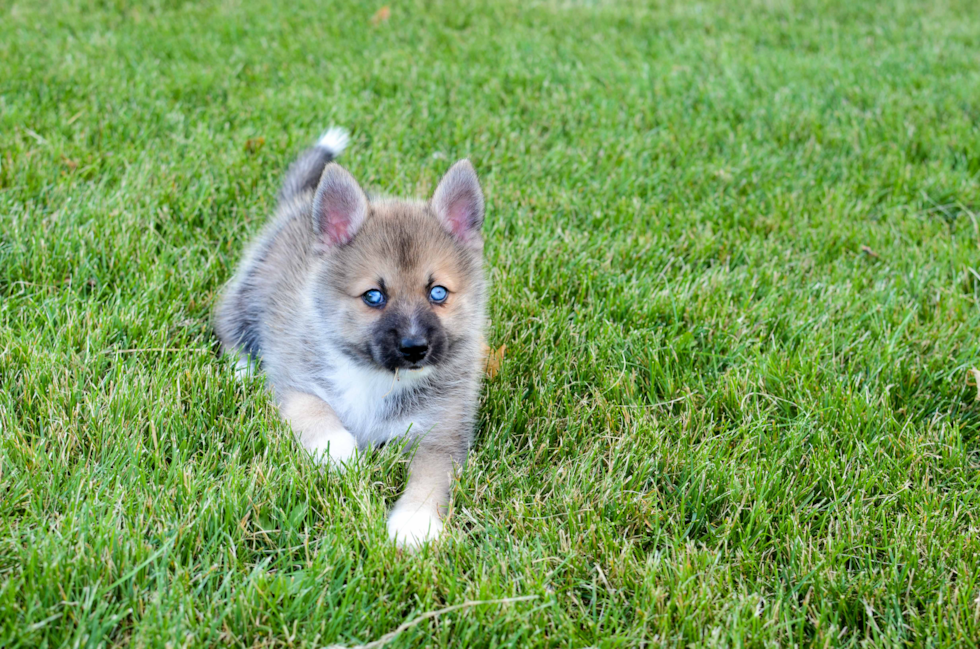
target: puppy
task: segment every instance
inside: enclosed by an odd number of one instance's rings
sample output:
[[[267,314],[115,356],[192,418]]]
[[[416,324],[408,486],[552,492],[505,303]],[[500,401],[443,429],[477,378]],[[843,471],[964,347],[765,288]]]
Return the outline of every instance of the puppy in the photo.
[[[454,466],[463,464],[471,442],[482,374],[482,345],[486,300],[481,231],[485,201],[474,169],[468,160],[460,160],[444,175],[430,201],[369,199],[351,174],[333,161],[347,145],[345,132],[333,128],[290,166],[281,190],[275,215],[245,256],[217,306],[215,328],[225,354],[237,355],[240,370],[261,369],[283,416],[304,448],[319,462],[338,468],[374,446],[395,441],[411,454],[407,488],[388,515],[388,535],[402,548],[414,548],[437,537],[442,530],[441,516],[448,502]]]

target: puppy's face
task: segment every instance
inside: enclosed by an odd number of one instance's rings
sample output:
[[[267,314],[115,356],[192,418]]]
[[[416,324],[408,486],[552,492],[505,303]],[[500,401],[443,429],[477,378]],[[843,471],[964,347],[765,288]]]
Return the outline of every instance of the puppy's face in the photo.
[[[400,201],[384,201],[356,207],[365,209],[361,219],[357,214],[346,225],[328,219],[321,229],[328,236],[321,246],[323,261],[318,294],[323,297],[318,305],[333,345],[355,362],[387,370],[420,370],[447,362],[453,357],[454,348],[478,330],[483,313],[484,285],[482,271],[482,245],[477,228],[482,221],[482,197],[471,167],[465,162],[464,177],[454,177],[452,169],[429,204]],[[455,201],[441,200],[440,191],[448,180]],[[326,210],[314,200],[314,214]],[[331,241],[331,226],[340,236]],[[326,170],[318,194],[328,179]],[[334,195],[335,203],[359,203],[339,200]]]

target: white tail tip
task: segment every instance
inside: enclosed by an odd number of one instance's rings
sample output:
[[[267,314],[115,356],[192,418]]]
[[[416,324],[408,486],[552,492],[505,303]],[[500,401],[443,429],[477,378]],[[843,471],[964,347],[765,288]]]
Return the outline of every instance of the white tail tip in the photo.
[[[317,143],[317,147],[327,150],[334,159],[342,153],[349,143],[349,135],[346,129],[339,127],[331,127],[321,135]]]

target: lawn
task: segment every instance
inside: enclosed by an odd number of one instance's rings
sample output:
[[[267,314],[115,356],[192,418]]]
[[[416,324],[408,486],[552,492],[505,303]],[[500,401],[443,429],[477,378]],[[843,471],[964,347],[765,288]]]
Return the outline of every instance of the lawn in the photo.
[[[365,1],[0,1],[0,647],[315,647],[367,643],[415,620],[389,647],[894,646],[974,647],[980,640],[980,400],[970,369],[980,366],[980,16],[975,1],[511,1],[477,4],[415,1]],[[217,354],[209,317],[218,292],[270,212],[285,165],[331,123],[350,128],[353,142],[340,161],[375,193],[426,196],[455,158],[472,159],[486,190],[491,346],[507,346],[499,372],[485,383],[475,449],[458,484],[445,537],[416,556],[400,555],[386,538],[385,513],[404,485],[405,460],[384,448],[344,476],[321,472],[300,452],[258,380],[242,384]]]

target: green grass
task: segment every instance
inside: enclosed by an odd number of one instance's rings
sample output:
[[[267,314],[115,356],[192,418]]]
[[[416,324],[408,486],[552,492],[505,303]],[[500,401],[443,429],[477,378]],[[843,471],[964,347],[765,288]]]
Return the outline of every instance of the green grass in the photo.
[[[866,0],[635,3],[626,1],[392,2],[390,20],[372,26],[376,2],[0,1],[0,647],[186,646],[303,647],[369,642],[426,612],[472,600],[534,596],[533,600],[457,609],[404,631],[389,646],[564,647],[687,646],[975,646],[980,640],[980,403],[968,369],[980,366],[980,16],[973,0],[879,3]],[[457,488],[446,538],[417,557],[402,556],[385,540],[384,515],[404,484],[404,460],[382,451],[344,477],[320,473],[298,450],[258,382],[241,386],[217,357],[208,314],[247,242],[268,216],[285,165],[330,123],[349,127],[354,141],[342,160],[369,189],[425,196],[456,157],[471,156],[485,184],[493,346],[508,345],[501,373],[485,385],[476,449]]]

